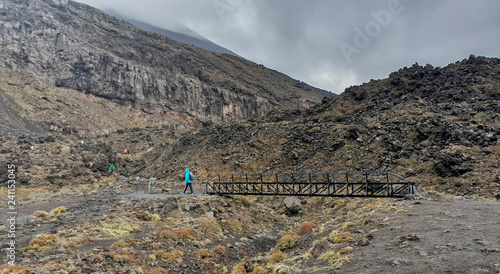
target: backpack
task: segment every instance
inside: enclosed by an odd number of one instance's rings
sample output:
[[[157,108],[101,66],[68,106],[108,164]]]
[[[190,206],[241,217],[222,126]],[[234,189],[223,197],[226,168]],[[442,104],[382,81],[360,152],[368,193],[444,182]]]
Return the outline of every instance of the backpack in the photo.
[[[190,181],[194,180],[194,177],[192,173],[190,173],[189,176],[189,180],[192,180]]]

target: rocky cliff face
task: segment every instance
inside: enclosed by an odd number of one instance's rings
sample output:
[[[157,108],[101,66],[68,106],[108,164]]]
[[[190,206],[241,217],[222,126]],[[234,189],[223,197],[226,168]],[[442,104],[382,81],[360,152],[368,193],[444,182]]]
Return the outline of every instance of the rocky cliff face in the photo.
[[[176,42],[164,36],[143,31],[126,22],[117,19],[89,6],[66,0],[5,0],[0,3],[0,65],[10,69],[26,69],[48,82],[60,87],[70,88],[113,100],[123,104],[158,109],[168,112],[185,113],[205,123],[216,123],[261,117],[276,107],[287,109],[317,103],[330,94],[314,88],[271,70],[237,57],[213,53]]]

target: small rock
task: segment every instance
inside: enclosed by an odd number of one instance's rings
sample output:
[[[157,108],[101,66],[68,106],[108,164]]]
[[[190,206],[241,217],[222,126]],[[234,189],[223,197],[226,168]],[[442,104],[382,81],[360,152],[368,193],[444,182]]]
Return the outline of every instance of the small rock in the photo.
[[[301,204],[300,200],[296,197],[287,197],[284,201],[284,203],[287,209],[290,214],[297,214],[301,209]]]
[[[488,245],[489,243],[490,242],[479,239],[474,239],[474,242],[477,244],[484,245]]]
[[[415,176],[416,174],[414,170],[413,169],[409,169],[405,172],[405,176],[408,177]]]
[[[496,253],[500,252],[500,249],[496,248],[485,248],[487,249],[482,249],[481,252],[490,253]]]
[[[212,211],[208,212],[207,211],[206,216],[209,218],[214,218],[214,212]]]
[[[408,194],[404,195],[404,200],[408,200],[410,201],[415,200],[415,195],[413,194]]]
[[[400,237],[400,241],[402,242],[409,241],[420,241],[420,236],[417,234],[407,234],[409,235],[404,235]]]
[[[370,242],[368,238],[364,237],[358,241],[358,246],[368,246]]]
[[[398,266],[404,264],[409,264],[411,263],[407,260],[402,258],[391,258],[385,261],[389,262],[388,263],[394,266]]]

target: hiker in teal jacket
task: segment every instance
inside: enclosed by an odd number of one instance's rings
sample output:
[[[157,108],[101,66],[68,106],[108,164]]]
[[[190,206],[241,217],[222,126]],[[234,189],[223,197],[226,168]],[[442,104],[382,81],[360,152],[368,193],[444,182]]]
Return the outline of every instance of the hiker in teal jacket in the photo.
[[[186,194],[184,193],[186,192],[188,187],[190,188],[191,194],[194,194],[192,186],[192,183],[194,179],[194,175],[191,173],[190,172],[188,168],[185,171],[185,179],[186,185],[184,191],[180,193],[182,194]]]

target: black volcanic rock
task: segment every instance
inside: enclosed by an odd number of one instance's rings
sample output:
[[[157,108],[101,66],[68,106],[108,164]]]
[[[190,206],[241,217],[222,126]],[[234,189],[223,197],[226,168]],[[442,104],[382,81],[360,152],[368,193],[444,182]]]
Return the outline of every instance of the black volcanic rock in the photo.
[[[220,171],[235,173],[305,172],[385,170],[403,175],[407,174],[417,180],[421,186],[458,195],[481,195],[492,198],[500,189],[497,183],[500,155],[500,103],[497,96],[500,91],[500,59],[479,57],[473,57],[442,68],[415,65],[395,72],[388,78],[349,88],[345,92],[321,105],[306,111],[290,111],[274,113],[257,122],[231,125],[215,125],[204,129],[196,134],[185,136],[180,144],[175,146],[166,154],[158,151],[148,159],[154,163],[144,171],[164,176],[188,166],[211,173]]]

